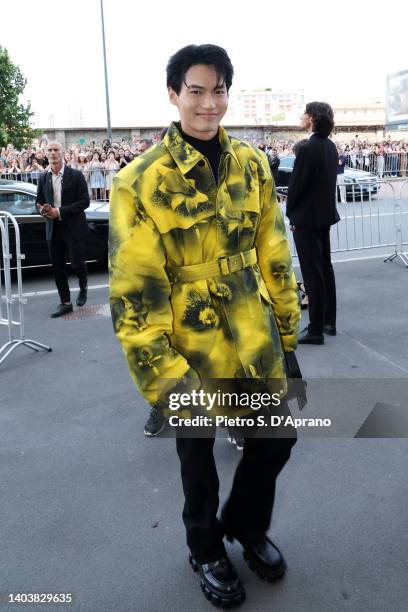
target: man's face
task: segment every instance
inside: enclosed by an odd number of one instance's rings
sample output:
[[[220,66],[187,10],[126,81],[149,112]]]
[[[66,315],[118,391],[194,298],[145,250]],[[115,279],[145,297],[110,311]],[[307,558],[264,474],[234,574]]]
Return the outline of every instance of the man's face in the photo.
[[[177,106],[180,116],[182,130],[193,137],[208,141],[217,134],[219,123],[227,111],[228,103],[228,95],[226,87],[222,79],[218,76],[213,66],[199,64],[193,66],[187,71],[179,95],[170,86],[168,89],[170,102]]]
[[[144,153],[147,149],[148,147],[148,143],[145,141],[141,141],[138,146],[138,150],[139,154],[140,154]]]
[[[300,126],[304,129],[311,130],[313,126],[312,123],[312,119],[310,115],[305,112],[301,117],[300,122]]]
[[[62,164],[62,149],[56,144],[51,143],[51,144],[47,146],[47,157],[51,165],[52,164]]]

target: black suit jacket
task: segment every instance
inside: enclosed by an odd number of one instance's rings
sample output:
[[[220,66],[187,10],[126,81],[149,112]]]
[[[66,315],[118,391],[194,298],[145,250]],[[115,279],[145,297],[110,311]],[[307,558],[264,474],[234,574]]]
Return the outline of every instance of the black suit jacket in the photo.
[[[299,227],[318,228],[328,227],[336,223],[340,220],[336,207],[336,190],[338,159],[337,147],[328,137],[317,134],[313,134],[305,144],[301,146],[295,160],[294,167],[289,184],[286,208],[286,214],[291,224]]]
[[[51,240],[53,231],[54,223],[60,223],[72,240],[80,240],[85,238],[88,233],[88,227],[84,210],[89,206],[90,201],[86,181],[82,173],[65,165],[62,179],[61,202],[60,214],[61,220],[55,220],[46,219],[46,239]],[[40,177],[38,182],[36,202],[42,204],[46,203],[53,204],[54,200],[52,177],[50,172],[45,172]]]

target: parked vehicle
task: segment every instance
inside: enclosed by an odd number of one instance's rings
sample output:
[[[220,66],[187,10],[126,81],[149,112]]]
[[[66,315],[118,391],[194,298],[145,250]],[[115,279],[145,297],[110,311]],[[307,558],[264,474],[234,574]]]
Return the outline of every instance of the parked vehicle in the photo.
[[[10,212],[17,220],[20,230],[21,252],[26,256],[22,261],[22,267],[50,266],[47,244],[45,238],[45,220],[39,213],[35,205],[37,188],[32,183],[0,180],[0,211]],[[107,265],[108,246],[109,203],[91,202],[89,208],[85,210],[89,230],[89,234],[86,240],[86,261],[91,262],[96,262],[103,265]],[[14,229],[10,231],[10,242],[14,256]],[[15,258],[11,262],[11,268],[16,267]],[[0,248],[0,260],[2,268],[2,253]]]
[[[355,201],[368,199],[377,194],[379,189],[379,181],[377,175],[367,172],[346,167],[344,173],[345,179],[346,195],[347,201]],[[295,155],[290,155],[281,158],[278,170],[276,184],[278,189],[284,192],[288,186],[290,177],[293,170]]]

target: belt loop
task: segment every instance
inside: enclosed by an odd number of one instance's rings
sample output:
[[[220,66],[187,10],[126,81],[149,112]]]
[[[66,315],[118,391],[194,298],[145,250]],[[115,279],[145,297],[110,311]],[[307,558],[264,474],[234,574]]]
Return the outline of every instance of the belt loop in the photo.
[[[246,261],[245,257],[245,253],[243,252],[241,252],[239,253],[242,265],[242,269],[245,268]]]
[[[218,259],[218,261],[219,267],[222,275],[229,275],[230,273],[229,265],[227,257],[222,257]]]

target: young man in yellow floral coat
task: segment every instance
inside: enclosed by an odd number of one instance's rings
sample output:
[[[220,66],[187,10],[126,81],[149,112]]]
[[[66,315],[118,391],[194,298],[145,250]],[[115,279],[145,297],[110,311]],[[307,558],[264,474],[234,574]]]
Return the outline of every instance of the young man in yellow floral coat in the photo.
[[[132,377],[142,395],[155,409],[167,407],[170,393],[199,390],[206,380],[276,380],[278,388],[286,386],[283,353],[295,350],[299,315],[298,295],[285,229],[266,155],[248,144],[229,136],[219,124],[226,111],[233,69],[226,51],[214,45],[189,45],[171,57],[167,67],[167,83],[170,102],[179,108],[180,122],[171,124],[164,139],[133,161],[114,178],[111,196],[110,245],[110,300],[115,331],[123,348]],[[271,520],[276,478],[289,457],[295,438],[247,437],[229,498],[218,521],[218,477],[213,455],[214,431],[205,437],[176,437],[185,499],[183,515],[192,568],[199,571],[204,595],[216,605],[237,606],[246,598],[244,588],[224,549],[223,535],[238,539],[252,568],[272,581],[285,573],[285,562],[278,548],[265,536]]]

